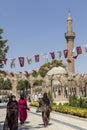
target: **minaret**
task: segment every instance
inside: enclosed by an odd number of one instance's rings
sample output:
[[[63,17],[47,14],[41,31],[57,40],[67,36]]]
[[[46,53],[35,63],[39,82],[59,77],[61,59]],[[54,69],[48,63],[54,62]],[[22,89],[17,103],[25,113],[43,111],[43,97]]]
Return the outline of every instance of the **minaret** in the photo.
[[[70,12],[68,12],[67,26],[67,32],[65,33],[65,37],[67,42],[68,56],[67,57],[71,62],[72,63],[68,63],[68,72],[70,73],[74,73],[75,72],[74,65],[73,51],[74,47],[74,43],[75,33],[73,32],[72,25],[72,18]]]

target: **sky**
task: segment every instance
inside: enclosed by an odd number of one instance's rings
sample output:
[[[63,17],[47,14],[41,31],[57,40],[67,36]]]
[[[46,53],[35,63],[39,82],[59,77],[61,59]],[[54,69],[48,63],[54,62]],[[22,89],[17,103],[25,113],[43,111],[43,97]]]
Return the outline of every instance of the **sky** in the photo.
[[[74,42],[74,47],[81,46],[83,52],[75,61],[75,71],[76,73],[87,74],[87,55],[84,50],[84,46],[87,45],[87,14],[86,16],[87,10],[87,0],[36,0],[0,0],[0,26],[4,31],[3,35],[3,39],[8,39],[9,50],[7,54],[7,59],[8,59],[7,63],[4,67],[4,70],[15,72],[22,71],[22,72],[27,70],[29,72],[33,70],[37,70],[41,65],[45,63],[45,61],[43,57],[43,54],[48,54],[48,61],[52,61],[50,54],[50,52],[55,52],[56,58],[57,60],[58,58],[57,51],[62,51],[62,57],[64,64],[68,65],[67,64],[66,60],[63,55],[63,50],[67,48],[67,43],[64,35],[67,31],[67,24],[68,12],[70,11],[72,17],[73,23],[73,32],[75,32],[76,36]],[[20,67],[18,57],[23,57],[25,58],[24,67]],[[16,58],[16,60],[15,64],[16,64],[15,68],[11,68],[10,65],[10,59],[14,59],[12,58]],[[39,54],[40,56],[40,62],[36,63],[34,59],[34,56]],[[26,56],[32,57],[32,63],[30,66],[27,62]]]

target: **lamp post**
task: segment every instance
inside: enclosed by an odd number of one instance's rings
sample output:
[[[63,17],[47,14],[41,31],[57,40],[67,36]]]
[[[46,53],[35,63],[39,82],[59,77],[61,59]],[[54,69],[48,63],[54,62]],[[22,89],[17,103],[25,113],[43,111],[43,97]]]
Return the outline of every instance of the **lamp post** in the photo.
[[[52,95],[53,91],[53,76],[55,75],[51,74],[53,75],[48,75],[48,78],[51,82],[51,96],[53,99],[53,93]]]

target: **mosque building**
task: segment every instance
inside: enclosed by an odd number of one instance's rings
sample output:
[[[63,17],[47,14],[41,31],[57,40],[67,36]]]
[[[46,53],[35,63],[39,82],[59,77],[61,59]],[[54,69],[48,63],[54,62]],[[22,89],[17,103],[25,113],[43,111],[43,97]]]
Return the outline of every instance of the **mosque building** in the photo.
[[[18,93],[16,87],[19,80],[23,79],[24,80],[28,80],[31,85],[31,89],[29,91],[29,95],[31,96],[39,92],[43,93],[45,92],[49,93],[49,91],[51,95],[55,102],[56,101],[63,101],[67,102],[69,100],[69,96],[72,95],[79,97],[87,97],[87,76],[86,74],[82,75],[78,74],[75,73],[75,68],[73,55],[74,43],[75,36],[75,32],[73,32],[72,19],[70,12],[68,12],[67,25],[67,32],[65,33],[65,37],[67,44],[67,48],[66,52],[68,52],[67,55],[68,64],[68,68],[67,70],[64,68],[60,66],[59,67],[55,67],[48,71],[46,76],[44,78],[40,76],[34,77],[32,75],[26,78],[26,77],[22,75],[22,77],[19,76],[19,79],[18,77],[14,77],[10,78],[13,88],[12,87],[12,91],[17,97]],[[34,86],[34,84],[36,80],[43,80],[43,81],[42,85],[38,87],[39,86]],[[54,70],[55,72],[57,74],[54,74]],[[48,75],[50,75],[50,79],[49,77]]]

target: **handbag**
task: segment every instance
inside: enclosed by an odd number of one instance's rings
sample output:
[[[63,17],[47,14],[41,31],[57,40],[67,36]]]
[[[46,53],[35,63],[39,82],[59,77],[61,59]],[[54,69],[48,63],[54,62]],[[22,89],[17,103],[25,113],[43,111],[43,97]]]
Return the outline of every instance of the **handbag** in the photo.
[[[47,106],[47,109],[50,113],[52,111],[52,107],[51,106]]]

